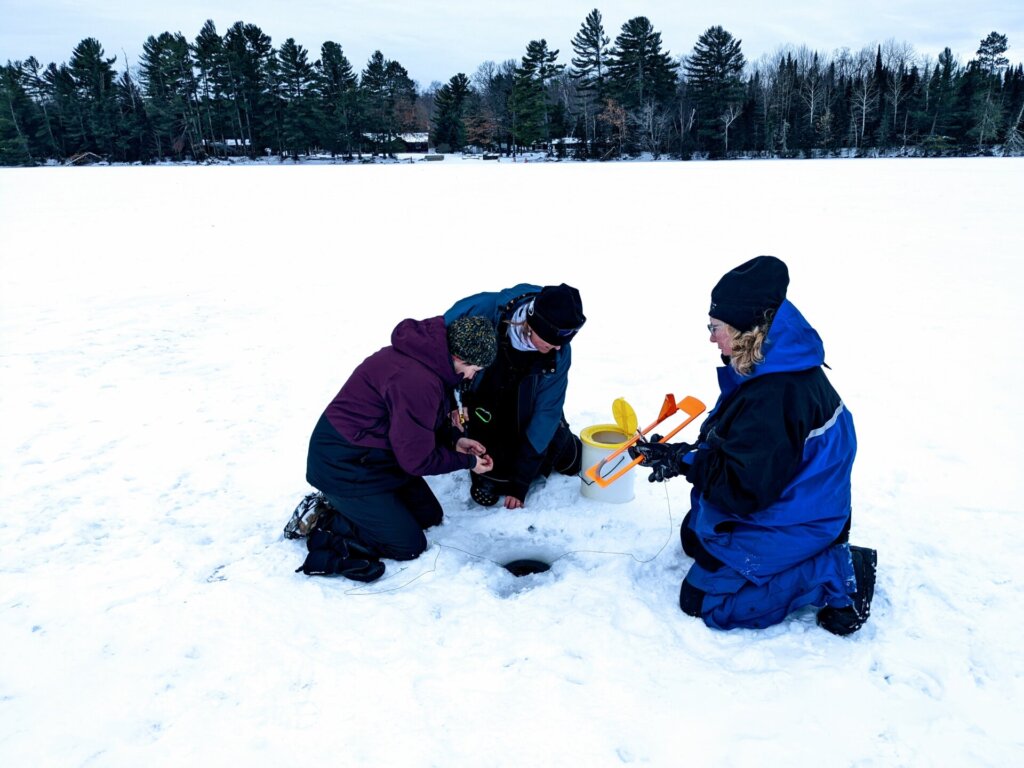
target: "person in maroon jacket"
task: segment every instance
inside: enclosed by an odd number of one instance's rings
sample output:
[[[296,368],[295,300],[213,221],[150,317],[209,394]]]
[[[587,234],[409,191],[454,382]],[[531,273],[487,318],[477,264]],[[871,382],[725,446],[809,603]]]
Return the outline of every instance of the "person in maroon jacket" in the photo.
[[[337,573],[369,582],[384,572],[379,558],[406,560],[419,556],[428,546],[423,531],[441,522],[444,511],[423,477],[467,469],[477,473],[487,473],[494,465],[481,442],[458,436],[447,417],[454,406],[454,390],[493,362],[496,353],[495,330],[488,318],[474,316],[458,319],[448,326],[441,316],[422,320],[404,319],[393,331],[390,345],[371,355],[358,366],[327,407],[312,432],[307,461],[307,481],[320,492],[311,496],[316,519],[308,538],[310,555],[300,570],[308,573]]]

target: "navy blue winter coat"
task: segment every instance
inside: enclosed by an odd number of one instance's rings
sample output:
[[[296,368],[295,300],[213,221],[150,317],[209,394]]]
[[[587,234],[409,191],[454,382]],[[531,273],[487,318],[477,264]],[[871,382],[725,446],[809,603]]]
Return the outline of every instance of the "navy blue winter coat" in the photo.
[[[848,546],[833,546],[845,540],[851,514],[851,472],[857,447],[853,418],[823,372],[824,354],[821,338],[789,300],[782,303],[767,335],[763,361],[746,377],[727,366],[719,368],[720,397],[701,429],[697,449],[684,457],[685,475],[694,484],[687,523],[700,551],[686,580],[706,593],[701,614],[708,625],[724,629],[740,626],[767,626],[804,605],[844,605],[854,582]]]

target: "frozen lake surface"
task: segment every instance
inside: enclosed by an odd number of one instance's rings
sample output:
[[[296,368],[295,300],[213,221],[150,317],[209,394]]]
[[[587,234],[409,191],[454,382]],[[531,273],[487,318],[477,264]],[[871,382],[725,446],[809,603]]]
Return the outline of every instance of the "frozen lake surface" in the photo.
[[[582,164],[434,163],[386,166],[78,168],[0,169],[0,761],[6,766],[291,765],[519,766],[524,765],[1012,765],[1024,762],[1018,714],[1024,702],[1021,449],[1024,372],[1014,336],[1021,320],[1024,159]],[[463,295],[523,283],[569,283],[581,289],[588,323],[576,341],[566,414],[574,429],[611,421],[611,401],[624,396],[648,424],[668,392],[715,402],[718,358],[705,329],[710,289],[724,271],[761,252],[784,258],[792,275],[789,296],[824,338],[830,378],[854,415],[861,447],[854,474],[854,542],[879,549],[879,578],[871,621],[850,639],[825,634],[807,611],[765,631],[714,632],[677,609],[678,585],[689,564],[677,541],[690,487],[682,480],[652,486],[637,472],[634,501],[618,505],[582,497],[575,478],[552,477],[516,512],[473,506],[464,474],[430,478],[447,515],[421,559],[389,565],[385,579],[369,585],[293,574],[305,555],[303,542],[283,540],[280,529],[303,494],[307,438],[320,413],[357,363],[384,344],[399,319],[440,314]],[[551,571],[517,580],[499,565],[518,556],[553,559]]]

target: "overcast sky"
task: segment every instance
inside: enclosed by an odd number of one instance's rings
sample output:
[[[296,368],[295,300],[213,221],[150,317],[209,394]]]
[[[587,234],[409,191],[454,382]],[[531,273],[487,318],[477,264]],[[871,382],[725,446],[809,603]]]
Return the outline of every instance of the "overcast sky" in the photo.
[[[690,53],[698,36],[710,26],[721,25],[739,39],[749,62],[784,45],[804,45],[827,53],[844,46],[855,50],[891,39],[912,44],[918,53],[934,57],[948,45],[963,63],[974,57],[979,41],[993,30],[1008,35],[1010,62],[1024,62],[1024,0],[903,0],[861,0],[857,2],[733,0],[643,0],[604,2],[597,0],[447,0],[438,4],[411,0],[294,0],[290,2],[217,0],[160,2],[141,0],[0,0],[0,63],[34,56],[43,63],[67,61],[75,45],[86,37],[97,37],[120,71],[126,58],[134,66],[147,36],[179,31],[192,42],[206,20],[212,19],[221,35],[238,19],[261,27],[277,47],[290,36],[309,51],[310,62],[318,58],[321,44],[328,39],[339,43],[355,68],[361,70],[375,49],[402,64],[422,88],[462,71],[471,76],[481,62],[521,58],[529,40],[544,38],[566,64],[572,56],[571,41],[587,14],[596,7],[601,11],[606,32],[613,40],[624,22],[636,16],[645,15],[662,35],[663,47],[674,56]]]

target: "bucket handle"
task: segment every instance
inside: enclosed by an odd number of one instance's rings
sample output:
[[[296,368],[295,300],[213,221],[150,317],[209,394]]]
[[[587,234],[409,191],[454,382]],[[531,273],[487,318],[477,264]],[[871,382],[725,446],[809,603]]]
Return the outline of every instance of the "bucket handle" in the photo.
[[[595,484],[595,480],[589,480],[586,472],[580,475],[581,480],[589,487]],[[625,461],[625,457],[621,457],[614,467],[613,466],[608,472],[613,472]],[[603,468],[606,461],[602,460],[597,466]]]

